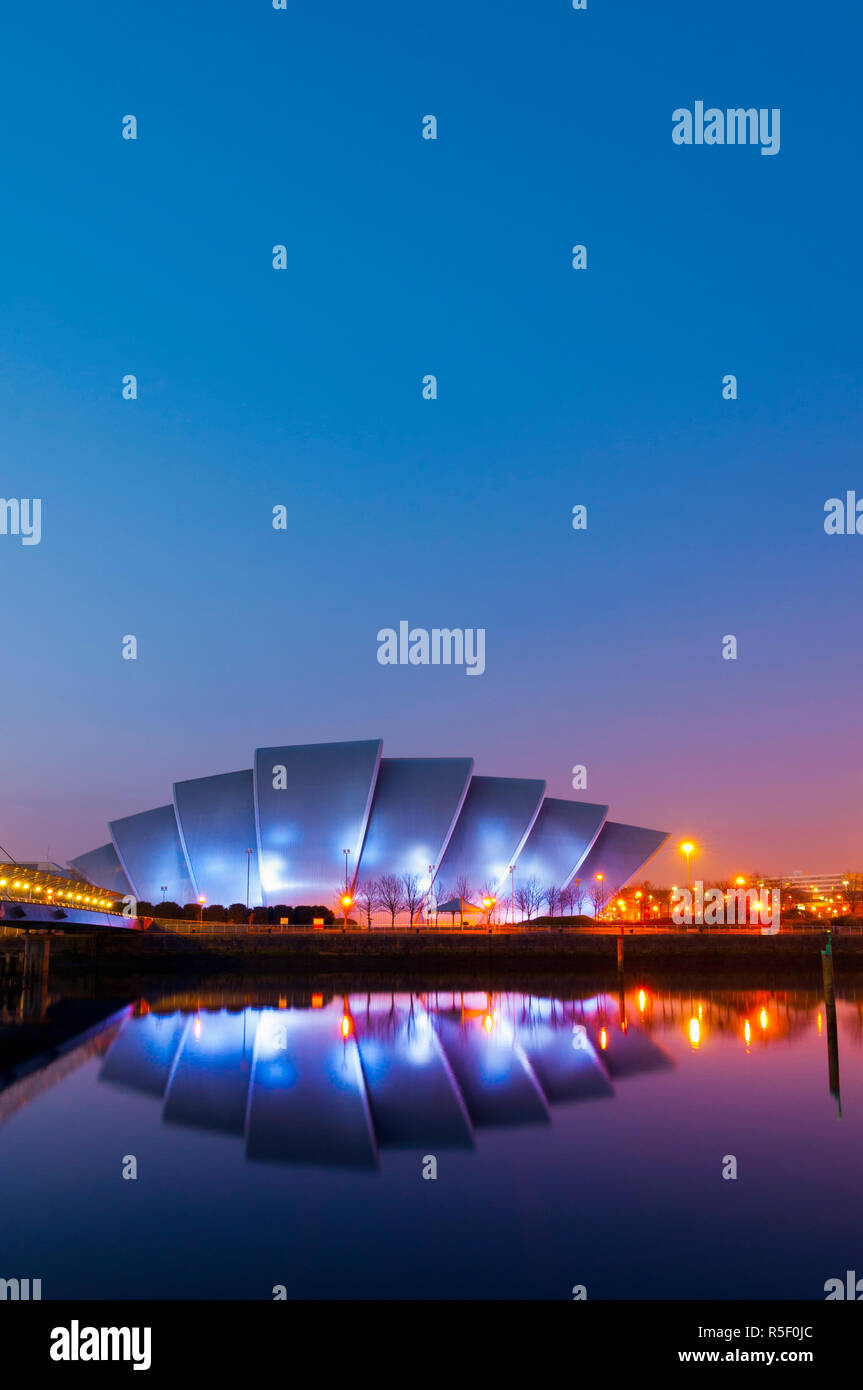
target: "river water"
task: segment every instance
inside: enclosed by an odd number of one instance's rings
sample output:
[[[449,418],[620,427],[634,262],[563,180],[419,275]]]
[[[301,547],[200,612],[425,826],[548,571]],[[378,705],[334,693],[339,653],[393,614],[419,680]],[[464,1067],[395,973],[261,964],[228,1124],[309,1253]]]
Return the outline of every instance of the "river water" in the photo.
[[[335,993],[263,981],[223,989],[189,986],[96,1007],[54,997],[28,1025],[28,1056],[9,1008],[0,1043],[0,1277],[42,1279],[42,1298],[552,1298],[717,1298],[824,1298],[825,1281],[863,1267],[863,1204],[860,1193],[863,1140],[863,990],[838,999],[835,1016],[816,990],[627,989],[565,998],[513,989]]]

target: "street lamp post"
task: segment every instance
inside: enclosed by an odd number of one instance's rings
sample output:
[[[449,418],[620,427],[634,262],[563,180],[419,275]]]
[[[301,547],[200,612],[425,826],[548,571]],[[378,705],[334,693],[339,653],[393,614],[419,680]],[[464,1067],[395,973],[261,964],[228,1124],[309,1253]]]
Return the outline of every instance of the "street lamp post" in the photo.
[[[508,870],[511,877],[511,909],[512,919],[511,917],[513,928],[515,923],[514,910],[515,912],[514,899],[514,874],[516,865],[510,865]]]
[[[429,887],[427,897],[427,901],[432,901],[432,894],[434,874],[436,866],[435,864],[429,864],[428,868],[429,874]],[[435,911],[435,928],[437,925],[437,914]],[[426,913],[427,926],[428,924],[428,914]]]
[[[346,891],[341,900],[343,908],[343,932],[347,930],[348,911],[352,903],[352,899],[350,893]]]
[[[199,896],[198,900],[199,910],[199,921],[202,926],[202,920],[203,906],[206,900],[205,896]]]
[[[687,868],[687,885],[691,890],[691,873],[690,862],[691,856],[695,847],[691,842],[683,842],[680,847],[686,858]]]
[[[162,902],[164,902],[167,891],[168,885],[160,885],[160,890],[162,894]]]

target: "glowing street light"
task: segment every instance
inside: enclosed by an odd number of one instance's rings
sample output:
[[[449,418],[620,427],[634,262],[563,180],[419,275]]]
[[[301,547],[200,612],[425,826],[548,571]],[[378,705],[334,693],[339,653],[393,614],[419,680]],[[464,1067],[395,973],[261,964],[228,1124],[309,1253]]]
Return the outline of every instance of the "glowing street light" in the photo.
[[[695,847],[692,843],[687,841],[682,843],[680,847],[682,853],[685,855],[687,864],[687,884],[691,888],[691,880],[690,859]]]
[[[344,929],[346,932],[347,926],[348,911],[352,904],[352,896],[347,892],[341,896],[341,903],[343,907],[344,919]]]
[[[203,907],[206,900],[206,896],[199,896],[198,900],[199,908],[199,922],[202,924]]]

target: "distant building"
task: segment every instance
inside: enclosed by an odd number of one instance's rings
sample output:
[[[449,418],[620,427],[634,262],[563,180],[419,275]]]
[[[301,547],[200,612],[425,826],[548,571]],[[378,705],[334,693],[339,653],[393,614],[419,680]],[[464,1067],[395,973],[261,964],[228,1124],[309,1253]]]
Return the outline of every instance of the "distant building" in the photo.
[[[839,893],[848,883],[848,875],[843,873],[835,874],[810,874],[801,873],[783,877],[779,880],[782,886],[803,893],[810,891]]]
[[[781,888],[785,910],[812,913],[820,917],[840,917],[855,910],[858,895],[847,874],[812,874],[797,873],[772,880]]]

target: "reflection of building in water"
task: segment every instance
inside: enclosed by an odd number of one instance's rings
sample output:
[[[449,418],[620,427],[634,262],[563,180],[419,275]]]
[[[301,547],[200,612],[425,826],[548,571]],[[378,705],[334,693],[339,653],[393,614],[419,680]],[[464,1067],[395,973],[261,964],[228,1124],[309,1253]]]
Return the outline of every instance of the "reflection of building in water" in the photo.
[[[627,992],[627,1006],[631,1015],[647,1031],[675,1030],[691,1038],[690,1023],[695,1018],[698,1022],[701,1042],[709,1035],[735,1036],[748,1046],[761,1045],[790,1040],[811,1029],[824,995],[814,989],[763,990],[746,989],[721,991],[713,990],[707,994],[685,989],[656,993],[643,989]],[[857,1040],[863,1040],[862,1031]]]
[[[325,998],[312,995],[310,1008],[245,1008],[236,1012],[148,1013],[130,1019],[112,1044],[100,1078],[160,1099],[164,1121],[243,1138],[248,1159],[256,1160],[374,1168],[381,1149],[470,1148],[484,1127],[548,1124],[554,1105],[613,1096],[613,1080],[673,1064],[660,1047],[635,1025],[623,1032],[611,1021],[601,1024],[595,1007],[520,995],[454,994],[447,997],[381,994]]]
[[[337,994],[310,989],[291,992],[277,983],[256,987],[253,1007],[243,986],[167,995],[152,1009],[142,1000],[137,1014],[86,999],[52,1002],[39,1024],[17,1022],[0,1032],[0,1123],[94,1054],[106,1057],[99,1077],[159,1102],[163,1121],[240,1139],[250,1160],[374,1168],[382,1150],[471,1149],[480,1130],[499,1126],[548,1125],[558,1105],[612,1097],[621,1080],[670,1067],[673,1062],[655,1039],[666,1031],[686,1040],[694,1053],[716,1041],[738,1045],[747,1056],[756,1045],[791,1041],[803,1028],[815,1029],[827,1045],[829,1090],[839,1099],[838,1028],[836,1019],[818,990],[764,991],[654,992],[645,987],[566,1001],[520,993]],[[841,1030],[858,1048],[863,1040],[863,999],[842,1004]]]

